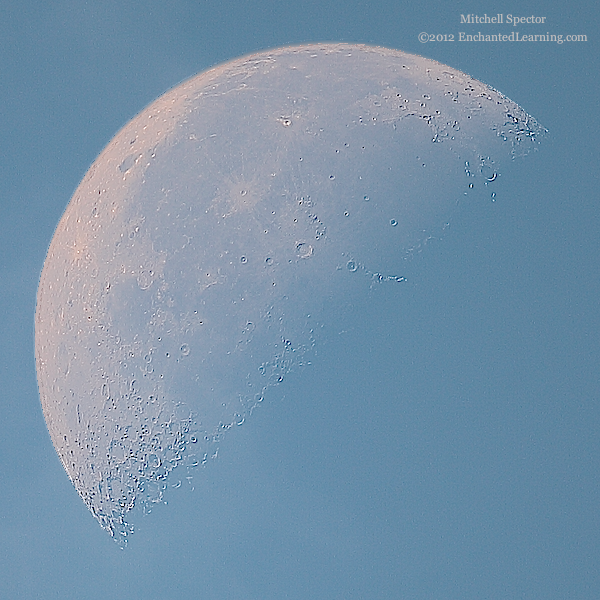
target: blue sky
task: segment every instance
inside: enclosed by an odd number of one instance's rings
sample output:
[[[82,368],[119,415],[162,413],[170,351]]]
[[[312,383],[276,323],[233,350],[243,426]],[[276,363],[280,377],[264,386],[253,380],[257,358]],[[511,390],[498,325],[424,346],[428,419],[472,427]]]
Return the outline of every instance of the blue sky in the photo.
[[[0,251],[2,342],[0,346],[0,478],[3,492],[0,519],[0,597],[5,598],[328,598],[591,598],[599,596],[600,506],[599,263],[600,222],[597,142],[599,85],[598,6],[558,2],[452,5],[430,2],[148,2],[4,2],[0,7]],[[117,130],[152,100],[181,81],[216,64],[260,49],[314,41],[344,41],[388,46],[436,59],[486,82],[520,104],[550,131],[538,153],[512,165],[495,202],[461,204],[445,237],[432,243],[406,267],[410,282],[400,296],[379,294],[356,314],[355,326],[343,339],[329,341],[307,377],[303,371],[291,376],[282,391],[223,443],[218,460],[206,468],[193,494],[180,494],[142,520],[128,550],[121,551],[98,526],[77,495],[52,448],[39,405],[33,351],[33,319],[38,278],[56,224],[86,170]],[[588,43],[419,43],[418,33],[478,32],[460,25],[460,13],[546,15],[543,33],[587,34]]]

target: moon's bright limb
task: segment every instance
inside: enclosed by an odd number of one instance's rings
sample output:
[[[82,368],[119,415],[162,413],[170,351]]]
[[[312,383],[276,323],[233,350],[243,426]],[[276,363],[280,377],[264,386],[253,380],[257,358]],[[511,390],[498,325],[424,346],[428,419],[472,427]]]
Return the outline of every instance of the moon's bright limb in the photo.
[[[402,262],[408,248],[441,222],[459,197],[472,188],[492,184],[504,162],[533,148],[543,130],[518,106],[494,90],[464,74],[433,61],[393,50],[340,43],[282,48],[235,60],[192,78],[159,98],[124,127],[98,157],[77,189],[55,232],[40,280],[36,318],[36,356],[41,403],[53,443],[73,484],[100,524],[121,542],[130,530],[125,517],[134,504],[161,500],[171,470],[191,468],[209,459],[221,434],[244,420],[269,387],[281,381],[292,366],[306,360],[320,329],[357,290],[374,285],[398,285],[402,280]]]

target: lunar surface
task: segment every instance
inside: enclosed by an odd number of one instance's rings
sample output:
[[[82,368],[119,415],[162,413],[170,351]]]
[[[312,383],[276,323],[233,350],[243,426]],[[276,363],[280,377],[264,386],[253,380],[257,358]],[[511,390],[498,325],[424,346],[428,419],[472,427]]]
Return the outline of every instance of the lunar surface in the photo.
[[[244,422],[271,388],[281,384],[292,368],[309,370],[321,337],[341,324],[348,306],[365,301],[373,286],[403,286],[403,261],[427,236],[440,231],[458,200],[476,192],[489,197],[506,163],[535,149],[543,129],[515,103],[470,76],[433,61],[394,50],[340,43],[282,48],[238,59],[196,76],[163,95],[124,127],[94,162],[72,198],[56,230],[40,278],[35,326],[37,372],[43,411],[54,446],[74,486],[99,523],[122,544],[132,529],[128,516],[134,506],[151,506],[215,455],[221,437]]]

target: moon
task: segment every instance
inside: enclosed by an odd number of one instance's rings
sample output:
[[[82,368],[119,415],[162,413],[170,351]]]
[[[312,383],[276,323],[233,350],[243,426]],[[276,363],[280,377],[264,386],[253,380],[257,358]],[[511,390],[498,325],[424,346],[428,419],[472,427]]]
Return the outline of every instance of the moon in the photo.
[[[507,97],[465,74],[428,59],[385,48],[342,44],[318,44],[276,49],[234,60],[189,79],[150,104],[119,132],[98,157],[75,192],[54,234],[40,278],[35,323],[35,350],[40,397],[48,430],[67,474],[95,518],[121,544],[133,530],[128,515],[134,506],[158,503],[172,484],[171,472],[192,472],[215,456],[221,437],[243,423],[272,387],[281,385],[291,369],[309,369],[321,339],[343,324],[349,306],[365,302],[373,286],[404,286],[403,265],[413,249],[442,227],[458,200],[469,194],[492,193],[494,183],[511,160],[534,150],[545,130]]]

